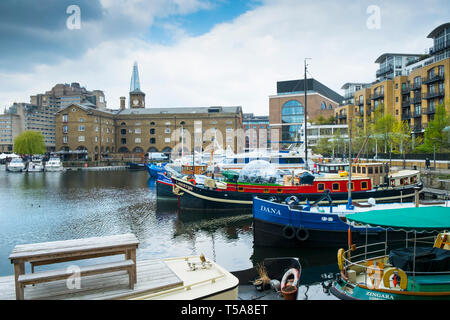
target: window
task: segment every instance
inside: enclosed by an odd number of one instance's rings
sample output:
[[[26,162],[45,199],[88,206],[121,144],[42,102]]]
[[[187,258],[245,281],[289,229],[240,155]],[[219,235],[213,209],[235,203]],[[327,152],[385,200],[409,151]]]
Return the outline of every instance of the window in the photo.
[[[325,184],[323,183],[319,183],[317,186],[317,190],[320,191],[324,191],[325,189]]]
[[[156,143],[156,139],[154,138],[150,138],[150,144],[155,144]]]
[[[340,190],[340,186],[339,183],[333,183],[332,186],[332,190],[334,191],[338,191]]]
[[[78,131],[85,131],[85,126],[83,125],[79,125],[78,127]]]
[[[171,132],[171,129],[169,128],[165,128],[165,133],[167,134]]]
[[[63,143],[67,144],[68,142],[68,137],[67,136],[63,136]]]
[[[373,174],[373,168],[372,167],[368,167],[368,174]]]
[[[124,135],[128,132],[127,131],[126,129],[121,129],[121,134]]]
[[[135,143],[141,143],[141,138],[135,138]]]
[[[283,105],[282,112],[282,123],[288,125],[283,125],[282,130],[282,140],[289,141],[296,140],[300,140],[301,134],[300,130],[304,121],[304,109],[303,105],[299,102],[295,100],[290,100]]]
[[[98,137],[96,135],[94,138],[95,143],[96,142],[98,142]]]
[[[367,190],[368,189],[368,185],[366,181],[362,181],[361,184],[361,189],[363,190]]]
[[[155,134],[155,129],[153,128],[150,129],[150,134]]]
[[[63,127],[63,133],[68,133],[68,126],[66,125],[64,126]]]
[[[140,128],[136,128],[135,130],[135,134],[141,134],[141,129]]]
[[[326,110],[326,104],[327,103],[323,102],[321,104],[321,110]]]
[[[84,142],[85,140],[85,136],[78,136],[78,142]]]
[[[84,119],[83,118],[79,118],[79,122],[84,122]]]
[[[126,144],[126,138],[122,138],[121,140],[121,144]]]
[[[62,116],[62,121],[64,122],[68,122],[68,116],[69,115],[65,114],[63,115]]]
[[[165,143],[170,143],[171,141],[171,139],[169,138],[165,138]]]
[[[99,131],[99,127],[97,125],[95,128],[96,133],[97,132]]]
[[[154,124],[156,123],[152,121],[150,124],[152,126],[156,125]]]

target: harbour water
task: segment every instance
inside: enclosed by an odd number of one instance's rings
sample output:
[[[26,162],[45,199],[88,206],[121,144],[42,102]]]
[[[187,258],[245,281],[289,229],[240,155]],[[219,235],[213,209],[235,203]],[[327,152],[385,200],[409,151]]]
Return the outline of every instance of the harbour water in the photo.
[[[31,243],[128,233],[134,233],[140,242],[136,259],[154,259],[198,254],[202,253],[230,271],[242,270],[251,267],[265,258],[289,256],[298,257],[303,267],[300,290],[303,299],[336,299],[329,291],[333,275],[338,272],[336,261],[336,249],[303,249],[253,248],[252,217],[248,214],[214,219],[178,214],[175,201],[157,201],[155,184],[146,171],[82,171],[18,173],[5,172],[4,166],[0,166],[0,276],[14,274],[13,267],[8,258],[11,251],[17,244]]]

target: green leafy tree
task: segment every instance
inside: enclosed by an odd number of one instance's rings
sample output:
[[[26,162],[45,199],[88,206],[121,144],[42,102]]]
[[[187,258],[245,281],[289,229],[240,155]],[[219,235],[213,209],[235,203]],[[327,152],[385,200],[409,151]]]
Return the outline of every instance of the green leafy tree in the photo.
[[[444,129],[450,125],[450,116],[449,116],[443,103],[436,108],[436,112],[433,120],[429,122],[428,127],[425,131],[424,136],[423,144],[417,147],[418,150],[427,153],[432,153],[435,149],[437,153],[438,152],[446,152],[450,150],[449,137],[449,131]]]
[[[44,140],[44,136],[39,132],[29,130],[23,132],[14,139],[14,152],[18,154],[26,154],[30,155],[37,154],[42,154],[46,152],[46,148]]]
[[[403,167],[406,168],[406,153],[411,151],[412,147],[412,137],[410,133],[410,129],[407,121],[396,121],[394,124],[392,133],[393,151],[395,153],[399,153],[403,155]]]

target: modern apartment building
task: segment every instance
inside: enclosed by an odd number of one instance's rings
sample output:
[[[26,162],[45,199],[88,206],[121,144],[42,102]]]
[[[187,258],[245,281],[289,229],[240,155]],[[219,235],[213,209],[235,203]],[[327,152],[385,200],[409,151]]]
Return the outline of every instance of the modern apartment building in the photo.
[[[4,114],[0,114],[0,152],[4,152],[9,153],[13,152],[14,140],[23,130],[20,118],[17,114],[13,114],[6,111]]]
[[[427,37],[433,39],[434,46],[430,48],[429,53],[425,55],[409,54],[397,54],[387,53],[380,56],[376,61],[381,66],[376,75],[376,81],[354,92],[354,103],[349,103],[338,108],[335,114],[337,123],[348,123],[349,116],[366,131],[369,123],[374,121],[374,111],[378,108],[383,108],[384,113],[393,115],[396,120],[407,122],[413,137],[422,136],[428,124],[433,118],[438,104],[444,104],[450,113],[450,106],[450,22],[436,27]],[[347,89],[345,84],[342,89]]]

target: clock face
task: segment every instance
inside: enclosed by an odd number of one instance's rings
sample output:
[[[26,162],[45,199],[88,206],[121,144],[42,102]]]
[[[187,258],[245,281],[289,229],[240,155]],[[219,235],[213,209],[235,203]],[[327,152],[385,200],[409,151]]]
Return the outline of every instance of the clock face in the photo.
[[[133,101],[133,105],[138,105],[139,101],[138,99],[134,99]]]

